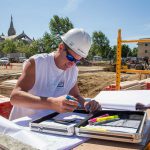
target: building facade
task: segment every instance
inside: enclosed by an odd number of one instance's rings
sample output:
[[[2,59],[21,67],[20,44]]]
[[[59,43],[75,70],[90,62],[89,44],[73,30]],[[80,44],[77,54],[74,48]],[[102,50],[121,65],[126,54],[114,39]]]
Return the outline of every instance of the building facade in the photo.
[[[148,42],[140,43],[139,41],[138,46],[138,52],[137,56],[140,57],[149,57],[150,59],[150,42]],[[150,40],[150,38],[141,38],[143,39],[139,39],[142,40]]]
[[[22,33],[18,34],[17,34],[13,24],[13,17],[11,16],[10,26],[8,30],[8,35],[4,35],[3,32],[0,36],[0,42],[8,39],[11,40],[22,40],[27,42],[30,43],[33,41],[30,37],[26,35],[24,31]]]
[[[31,43],[33,41],[30,37],[26,35],[24,31],[22,33],[18,34],[17,34],[13,24],[13,18],[11,15],[10,27],[9,27],[7,35],[4,35],[3,32],[0,36],[0,42],[2,42],[6,40],[10,40],[17,41],[15,40],[19,41],[23,41],[29,43]],[[6,56],[8,56],[0,51],[0,58]],[[17,53],[14,55],[25,56],[21,53]],[[7,54],[11,56],[13,53],[11,54]]]

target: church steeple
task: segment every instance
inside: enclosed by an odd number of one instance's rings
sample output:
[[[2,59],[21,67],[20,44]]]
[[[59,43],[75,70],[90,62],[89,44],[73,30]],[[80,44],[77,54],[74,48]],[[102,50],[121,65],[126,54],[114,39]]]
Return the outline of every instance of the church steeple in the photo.
[[[11,14],[11,19],[10,26],[8,30],[8,36],[15,35],[16,33],[15,29],[13,25],[13,18]]]

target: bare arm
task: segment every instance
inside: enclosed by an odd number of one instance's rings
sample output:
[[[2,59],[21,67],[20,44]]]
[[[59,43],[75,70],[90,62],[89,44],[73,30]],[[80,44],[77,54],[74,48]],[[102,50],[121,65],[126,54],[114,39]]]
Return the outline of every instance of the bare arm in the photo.
[[[35,82],[35,63],[34,59],[30,59],[28,63],[26,65],[22,73],[22,74],[18,80],[18,81],[13,91],[12,91],[10,100],[13,105],[17,105],[17,106],[30,108],[35,109],[49,109],[54,110],[59,112],[63,112],[72,111],[77,107],[77,102],[70,101],[66,101],[65,97],[64,96],[56,97],[58,98],[50,97],[41,97],[35,96],[27,92],[33,87],[33,86]]]
[[[69,94],[75,97],[81,105],[83,107],[84,107],[85,99],[81,96],[77,83],[76,83],[74,87],[70,90]]]

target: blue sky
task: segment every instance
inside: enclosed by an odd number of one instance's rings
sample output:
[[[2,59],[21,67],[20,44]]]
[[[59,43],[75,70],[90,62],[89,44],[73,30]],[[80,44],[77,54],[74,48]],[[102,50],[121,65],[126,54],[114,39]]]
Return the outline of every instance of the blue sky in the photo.
[[[83,28],[92,35],[92,32],[97,31],[102,31],[106,35],[110,42],[111,46],[116,44],[117,34],[118,29],[121,28],[122,30],[122,39],[126,40],[133,39],[146,38],[150,38],[150,0],[23,0],[0,0],[0,34],[3,33],[7,35],[8,30],[10,23],[10,18],[12,13],[14,24],[17,34],[19,34],[24,30],[27,35],[32,38],[38,39],[38,38],[42,37],[45,32],[49,32],[48,24],[53,15],[57,15],[61,17],[68,17],[74,25],[74,27]],[[130,44],[131,48],[132,47],[137,45]]]

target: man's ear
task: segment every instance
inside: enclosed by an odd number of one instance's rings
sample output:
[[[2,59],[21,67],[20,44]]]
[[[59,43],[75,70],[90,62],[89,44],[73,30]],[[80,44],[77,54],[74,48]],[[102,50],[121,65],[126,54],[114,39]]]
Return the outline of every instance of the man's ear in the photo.
[[[60,43],[58,47],[60,51],[63,51],[64,49],[64,44],[62,43]]]

